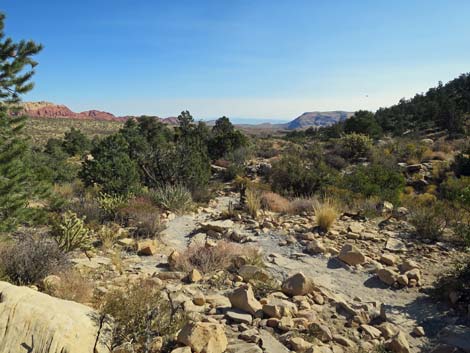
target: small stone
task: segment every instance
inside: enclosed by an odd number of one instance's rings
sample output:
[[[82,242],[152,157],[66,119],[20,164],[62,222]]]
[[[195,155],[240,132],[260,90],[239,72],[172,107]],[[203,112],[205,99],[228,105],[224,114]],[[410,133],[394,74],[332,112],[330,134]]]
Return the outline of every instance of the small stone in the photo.
[[[389,254],[383,254],[380,259],[380,262],[386,265],[391,266],[395,265],[397,261],[397,257],[395,255]]]
[[[418,326],[414,328],[412,333],[417,337],[423,337],[425,336],[425,332],[423,327],[419,326]]]
[[[182,344],[191,347],[192,351],[196,353],[222,353],[226,350],[228,343],[227,337],[226,337],[223,326],[218,324],[202,322],[193,322],[185,325],[179,333],[177,337],[177,341]]]
[[[143,256],[151,256],[155,254],[156,250],[155,241],[150,239],[146,239],[148,240],[143,240],[138,242],[137,245],[137,254]]]
[[[365,324],[364,324],[360,326],[362,330],[372,338],[375,339],[375,338],[379,338],[381,335],[382,334],[380,330],[372,326]]]
[[[304,295],[309,293],[312,291],[313,283],[310,279],[306,277],[303,273],[299,272],[285,280],[282,285],[282,290],[284,294],[291,296]]]
[[[262,311],[262,305],[255,297],[252,289],[249,285],[247,288],[241,287],[237,288],[237,289],[228,295],[229,299],[233,308],[239,309],[249,313],[256,316],[258,313]]]
[[[398,273],[390,269],[386,268],[378,271],[377,274],[380,280],[388,285],[393,285],[396,281],[398,277]]]
[[[387,341],[385,343],[385,348],[389,349],[391,352],[396,353],[410,353],[411,351],[409,344],[404,333],[400,331],[399,333]]]
[[[203,278],[200,272],[196,269],[192,269],[189,273],[187,277],[189,283],[195,283],[200,282]]]
[[[366,261],[365,257],[360,251],[358,248],[351,244],[345,244],[342,248],[338,256],[339,259],[347,264],[351,266],[362,264]]]
[[[409,280],[407,276],[405,275],[399,275],[397,278],[397,282],[402,286],[408,286],[409,282]]]
[[[242,323],[246,324],[251,325],[253,319],[251,315],[246,313],[242,311],[231,309],[233,310],[227,310],[225,314],[226,317],[230,320],[236,323]]]
[[[301,353],[305,352],[313,345],[302,338],[300,337],[294,337],[289,340],[289,344],[291,348],[294,352]]]

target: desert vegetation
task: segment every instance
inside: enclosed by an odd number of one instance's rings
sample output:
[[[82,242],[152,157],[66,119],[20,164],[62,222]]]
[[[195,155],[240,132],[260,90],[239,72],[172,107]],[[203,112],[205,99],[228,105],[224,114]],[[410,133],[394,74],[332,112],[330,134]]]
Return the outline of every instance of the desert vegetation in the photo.
[[[426,336],[425,321],[388,311],[377,302],[404,307],[415,305],[420,311],[419,291],[434,287],[445,290],[445,295],[433,300],[426,309],[437,315],[434,305],[448,305],[451,317],[442,317],[452,323],[469,315],[470,179],[470,145],[468,125],[469,103],[454,92],[468,97],[469,74],[377,112],[357,111],[351,118],[329,127],[297,131],[274,137],[244,135],[227,117],[218,118],[212,126],[194,120],[189,111],[181,112],[174,127],[148,116],[117,122],[28,119],[17,114],[20,97],[32,88],[34,56],[43,48],[31,41],[16,43],[4,37],[0,36],[0,280],[19,286],[26,286],[54,297],[85,304],[98,319],[100,331],[111,317],[107,349],[116,352],[201,352],[222,353],[231,345],[230,352],[241,351],[265,352],[290,349],[296,352],[356,352],[374,351],[411,352],[436,342]],[[368,291],[372,285],[382,290],[383,297]]]

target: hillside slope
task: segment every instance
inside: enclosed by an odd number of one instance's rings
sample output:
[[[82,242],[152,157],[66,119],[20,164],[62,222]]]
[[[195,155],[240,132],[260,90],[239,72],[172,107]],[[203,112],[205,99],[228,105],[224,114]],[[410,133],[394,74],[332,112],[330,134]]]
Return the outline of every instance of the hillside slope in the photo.
[[[308,112],[304,113],[300,116],[292,121],[286,124],[285,127],[289,130],[299,129],[311,127],[320,127],[329,126],[339,122],[347,119],[355,113],[343,111],[337,111],[321,112],[315,111],[317,112]]]

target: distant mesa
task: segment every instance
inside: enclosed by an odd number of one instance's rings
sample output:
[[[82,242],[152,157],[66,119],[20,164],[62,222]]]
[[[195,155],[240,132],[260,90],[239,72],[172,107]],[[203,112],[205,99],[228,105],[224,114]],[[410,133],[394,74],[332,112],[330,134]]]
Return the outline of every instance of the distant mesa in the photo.
[[[321,127],[330,126],[341,121],[343,121],[351,117],[355,113],[343,111],[329,111],[327,112],[308,112],[304,113],[300,116],[294,120],[286,124],[286,129],[291,130],[308,128],[309,127]]]

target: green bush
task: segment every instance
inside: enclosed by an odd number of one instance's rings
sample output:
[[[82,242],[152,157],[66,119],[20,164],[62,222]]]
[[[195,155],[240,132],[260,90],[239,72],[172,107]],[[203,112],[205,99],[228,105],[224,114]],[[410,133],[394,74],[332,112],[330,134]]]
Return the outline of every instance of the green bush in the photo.
[[[371,137],[372,138],[378,138],[383,134],[382,129],[375,118],[374,113],[367,111],[358,111],[351,117],[344,122],[344,131],[349,134],[352,133],[363,134]]]
[[[455,174],[458,176],[470,176],[470,149],[465,153],[460,153],[455,157],[454,168]]]
[[[141,352],[152,352],[151,341],[158,337],[163,337],[164,351],[169,351],[167,347],[174,338],[175,334],[188,322],[182,306],[174,306],[174,303],[169,299],[169,295],[160,287],[150,280],[142,280],[124,289],[118,289],[111,292],[106,295],[102,309],[102,313],[114,317],[113,348],[127,342],[132,342]]]
[[[278,161],[273,164],[270,176],[272,183],[273,191],[284,195],[293,196],[310,196],[326,187],[334,182],[337,174],[333,169],[329,167],[321,160],[313,160],[297,153],[287,153]]]
[[[381,200],[391,202],[395,204],[399,204],[399,196],[405,185],[405,178],[400,172],[390,167],[378,164],[372,164],[365,166],[359,166],[353,170],[351,174],[347,174],[343,177],[342,184],[342,188],[349,190],[354,193],[361,194],[367,198],[373,196],[378,196]]]
[[[105,193],[110,194],[127,195],[135,191],[139,188],[139,176],[136,163],[130,157],[128,153],[128,143],[121,135],[118,134],[107,137],[100,141],[98,145],[91,151],[92,158],[88,158],[83,164],[82,169],[79,174],[86,186],[92,186],[95,184],[99,185]]]
[[[91,239],[90,230],[84,225],[84,220],[80,218],[73,212],[68,211],[62,215],[61,214],[60,220],[54,223],[51,234],[61,250],[65,252],[70,252],[77,249],[85,251],[91,249]]]
[[[67,133],[66,131],[63,142],[63,147],[64,151],[68,153],[71,156],[80,155],[91,149],[91,143],[90,139],[79,130],[72,127]]]
[[[215,124],[211,132],[211,136],[208,145],[209,145],[208,149],[210,157],[214,160],[222,157],[234,152],[242,147],[247,145],[247,138],[239,131],[235,129],[235,128],[227,117],[223,117],[218,119],[217,119]]]
[[[372,140],[368,136],[361,134],[353,133],[345,135],[339,139],[339,143],[341,154],[344,158],[352,161],[356,161],[362,158],[367,158],[371,150],[372,146]]]
[[[164,209],[179,213],[183,213],[191,210],[193,204],[191,194],[187,188],[179,184],[174,185],[168,185],[152,190],[150,193],[152,199],[155,204]]]
[[[422,204],[414,204],[410,209],[410,213],[409,222],[415,227],[416,233],[419,236],[433,240],[439,239],[449,224],[450,220],[448,206],[444,203],[439,201]]]

